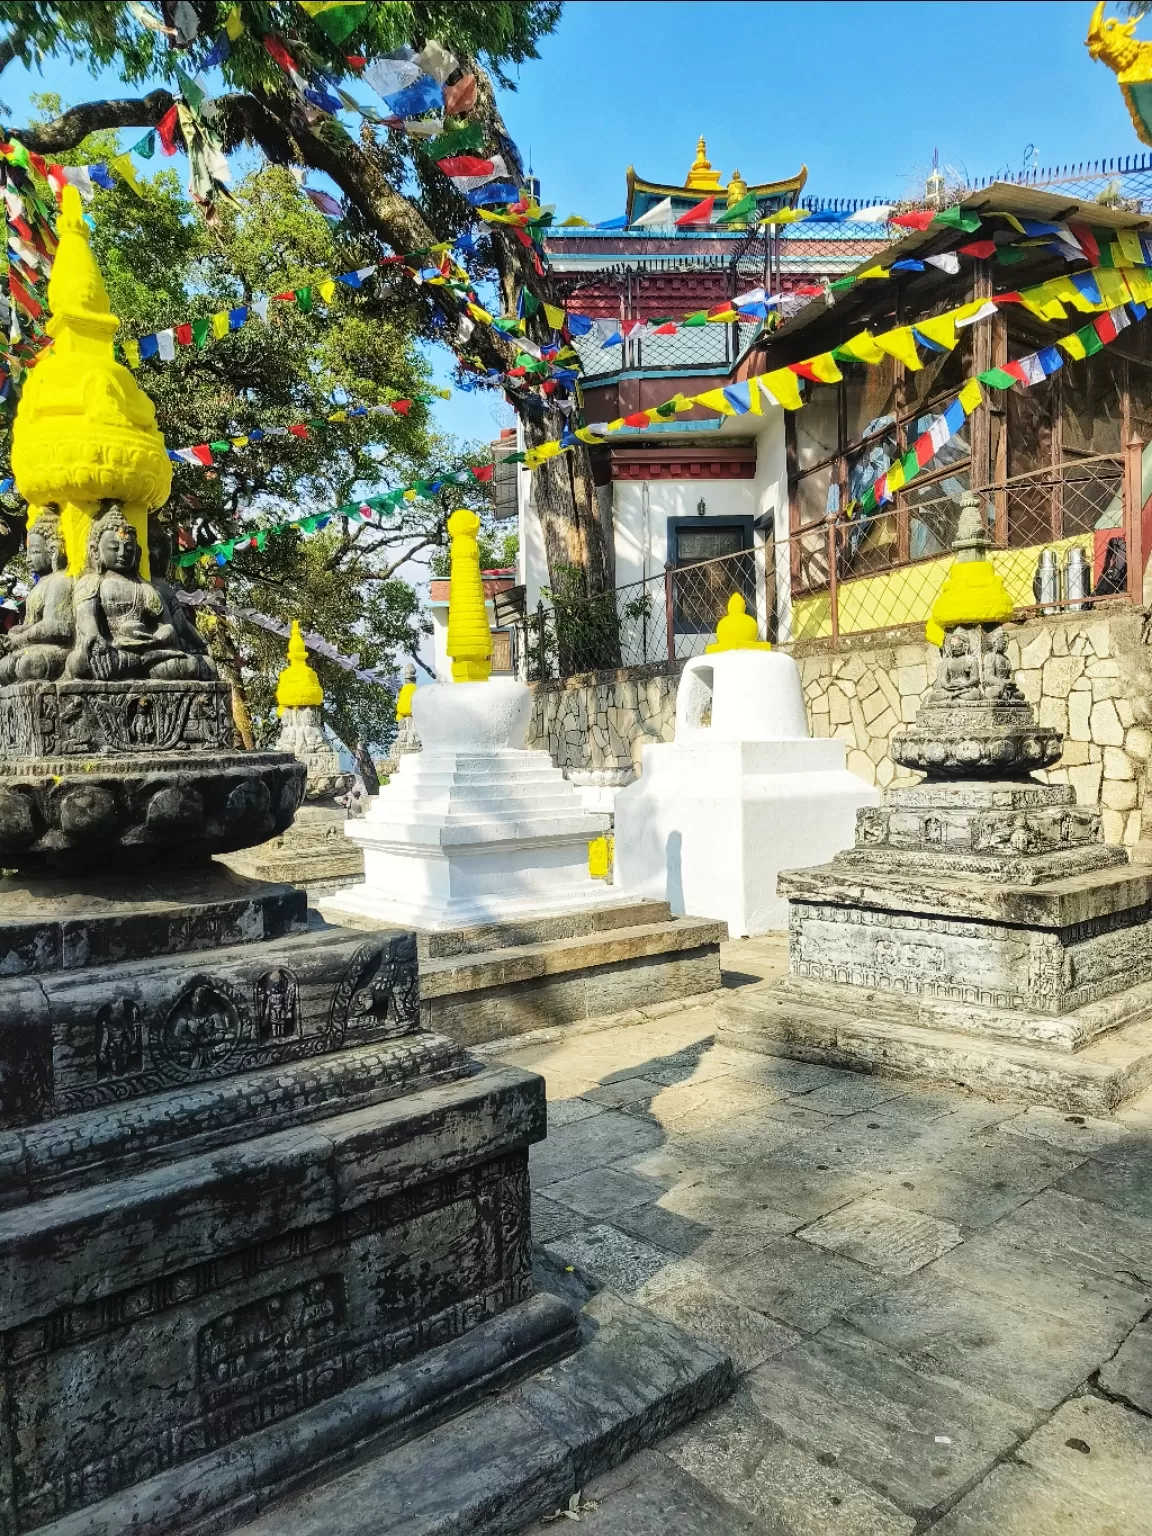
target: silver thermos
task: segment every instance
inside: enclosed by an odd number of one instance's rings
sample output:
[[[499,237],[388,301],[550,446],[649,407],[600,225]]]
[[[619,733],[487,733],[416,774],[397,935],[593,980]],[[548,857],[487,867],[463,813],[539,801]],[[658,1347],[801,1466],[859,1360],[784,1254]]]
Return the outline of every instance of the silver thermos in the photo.
[[[1084,548],[1079,545],[1072,545],[1066,550],[1064,570],[1064,596],[1067,603],[1078,607],[1091,593],[1091,567],[1085,556]]]
[[[1056,553],[1052,548],[1045,548],[1041,552],[1038,560],[1033,582],[1033,592],[1036,603],[1042,606],[1044,613],[1052,613],[1056,611],[1055,607],[1043,606],[1049,604],[1057,605],[1060,600],[1061,574]]]

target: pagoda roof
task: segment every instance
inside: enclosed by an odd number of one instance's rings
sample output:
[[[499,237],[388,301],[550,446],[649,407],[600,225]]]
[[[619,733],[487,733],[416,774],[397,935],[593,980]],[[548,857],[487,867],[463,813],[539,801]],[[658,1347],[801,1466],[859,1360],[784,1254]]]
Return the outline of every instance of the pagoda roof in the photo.
[[[695,206],[711,194],[721,203],[725,200],[726,186],[704,187],[678,186],[649,182],[638,176],[633,166],[627,168],[627,195],[626,212],[630,223],[667,198],[671,199],[674,216]],[[747,191],[756,197],[758,209],[763,213],[781,208],[794,206],[807,180],[808,168],[803,164],[795,175],[783,180],[749,186]]]

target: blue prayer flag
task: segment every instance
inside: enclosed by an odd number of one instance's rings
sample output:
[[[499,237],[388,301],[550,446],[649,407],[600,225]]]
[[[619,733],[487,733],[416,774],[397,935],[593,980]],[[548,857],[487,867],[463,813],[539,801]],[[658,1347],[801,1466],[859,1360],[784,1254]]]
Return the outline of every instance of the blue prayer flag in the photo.
[[[951,437],[963,429],[966,419],[963,405],[958,397],[947,406],[942,415]]]
[[[144,359],[158,355],[158,339],[155,333],[139,338],[139,356]]]
[[[496,181],[469,191],[465,194],[467,201],[474,206],[483,206],[491,204],[506,204],[518,201],[520,193],[513,183]]]
[[[395,116],[402,118],[416,117],[435,109],[443,109],[444,97],[442,86],[431,76],[423,75],[410,85],[384,99]]]

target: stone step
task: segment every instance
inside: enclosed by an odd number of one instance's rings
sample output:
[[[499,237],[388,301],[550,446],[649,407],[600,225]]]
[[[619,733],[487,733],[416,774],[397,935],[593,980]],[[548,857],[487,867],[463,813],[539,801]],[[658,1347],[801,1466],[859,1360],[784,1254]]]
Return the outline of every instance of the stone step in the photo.
[[[621,897],[618,902],[605,903],[593,909],[462,928],[446,932],[417,934],[418,951],[421,961],[543,943],[555,940],[602,933],[615,929],[667,922],[672,914],[669,903],[661,901],[642,901]]]
[[[718,1041],[729,1046],[781,1057],[816,1062],[846,1069],[961,1087],[990,1098],[1013,1097],[1076,1113],[1105,1114],[1152,1083],[1152,1005],[1141,1018],[1111,1031],[1080,1051],[1072,1052],[902,1022],[893,1000],[876,993],[869,996],[867,1017],[802,1004],[765,986],[719,1002]]]

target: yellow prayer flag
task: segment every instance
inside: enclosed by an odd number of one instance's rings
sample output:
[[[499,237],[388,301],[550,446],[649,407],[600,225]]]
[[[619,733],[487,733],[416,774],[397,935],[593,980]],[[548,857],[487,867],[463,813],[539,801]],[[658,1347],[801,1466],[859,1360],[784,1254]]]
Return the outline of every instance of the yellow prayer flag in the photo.
[[[1133,266],[1142,266],[1147,265],[1139,236],[1135,230],[1129,229],[1122,229],[1117,231],[1117,239],[1123,254]]]
[[[109,162],[110,168],[126,182],[138,197],[143,195],[143,190],[137,178],[134,165],[128,152],[113,156]]]
[[[931,341],[950,350],[957,345],[956,322],[957,316],[955,312],[949,312],[942,315],[917,322],[916,329]]]
[[[878,335],[874,338],[878,347],[884,352],[898,359],[911,371],[919,371],[923,366],[917,353],[911,327],[903,326]]]
[[[810,210],[793,208],[781,208],[759,219],[759,225],[782,224],[799,222],[810,217]]]
[[[473,318],[483,323],[488,324],[492,323],[493,317],[488,311],[478,304],[470,301],[467,304],[467,311]]]
[[[730,308],[722,312],[707,315],[707,323],[728,323],[737,319],[738,315],[735,309]]]
[[[877,346],[874,336],[866,330],[849,339],[838,350],[843,354],[863,363],[876,364],[883,360],[884,352]]]
[[[544,303],[543,307],[547,324],[555,330],[560,330],[566,322],[567,317],[565,310],[561,307]]]
[[[958,398],[965,415],[968,416],[983,403],[983,396],[978,379],[972,378],[965,383],[959,394]]]
[[[213,335],[218,339],[227,335],[229,331],[229,311],[221,311],[212,315],[211,319]]]
[[[330,303],[336,290],[336,281],[332,279],[328,279],[320,282],[317,286],[317,290],[323,302]]]
[[[1076,333],[1059,339],[1058,344],[1073,358],[1079,360],[1086,356],[1086,350],[1084,344]]]
[[[887,472],[887,488],[890,493],[900,489],[905,483],[905,473],[902,459],[897,459],[890,467]]]
[[[723,415],[730,416],[738,413],[725,397],[723,389],[714,389],[694,397],[694,404],[709,409],[718,411]]]
[[[1111,308],[1127,302],[1130,297],[1123,272],[1113,269],[1100,269],[1095,272],[1096,282],[1106,307]]]
[[[815,376],[821,382],[830,384],[842,381],[843,375],[830,351],[804,360],[804,364]]]
[[[589,430],[587,427],[579,427],[574,429],[575,436],[583,442],[594,445],[603,443],[605,439]]]
[[[759,377],[760,386],[771,403],[779,405],[786,409],[795,410],[801,408],[802,400],[797,376],[788,369],[784,368],[769,372]]]
[[[233,447],[241,447],[249,445],[249,438],[246,436],[240,436],[230,440]]]
[[[616,432],[624,427],[624,418],[617,418],[605,425],[608,432]]]
[[[138,342],[134,340],[127,340],[122,343],[122,347],[126,361],[131,368],[138,368],[140,363],[139,349]]]
[[[1056,277],[1043,285],[1051,296],[1071,305],[1080,312],[1093,313],[1110,306],[1093,301],[1085,295],[1069,277]]]
[[[348,420],[348,416],[346,411],[341,410],[330,414],[327,420],[331,422],[344,422]]]
[[[1127,268],[1132,264],[1129,257],[1120,244],[1114,241],[1109,243],[1107,247],[1113,267],[1118,268]]]
[[[758,416],[763,415],[761,393],[757,386],[757,382],[754,378],[747,381],[749,398],[749,412]]]
[[[1152,304],[1152,276],[1143,268],[1131,268],[1126,273],[1126,283],[1133,301],[1147,305]]]
[[[240,6],[237,2],[231,6],[226,17],[224,25],[226,34],[230,41],[235,41],[244,33],[244,26],[240,11]]]
[[[571,227],[591,227],[589,222],[581,217],[573,214],[564,220],[558,227],[562,228]]]
[[[553,440],[526,450],[525,461],[530,468],[534,468],[556,456],[562,451],[560,441]]]
[[[890,270],[879,266],[875,266],[857,274],[857,281],[868,279],[887,279],[890,275]]]

